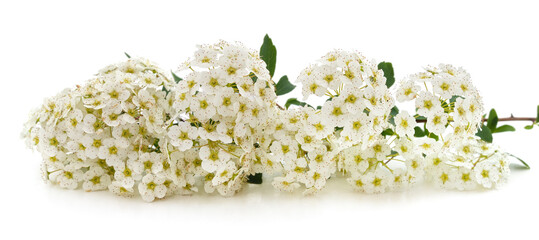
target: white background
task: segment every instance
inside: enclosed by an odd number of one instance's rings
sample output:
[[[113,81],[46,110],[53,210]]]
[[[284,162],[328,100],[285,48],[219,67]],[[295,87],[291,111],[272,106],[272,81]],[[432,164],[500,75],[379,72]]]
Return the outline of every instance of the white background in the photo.
[[[196,43],[214,43],[219,39],[242,41],[251,48],[258,49],[265,33],[269,33],[277,47],[278,53],[276,76],[287,75],[294,80],[302,68],[334,48],[357,49],[368,57],[393,63],[398,80],[428,64],[449,63],[466,68],[482,93],[487,109],[495,106],[500,116],[535,116],[539,89],[538,6],[531,1],[478,1],[416,2],[406,1],[348,2],[332,0],[324,3],[287,1],[283,3],[268,0],[263,2],[207,1],[170,2],[148,1],[89,1],[83,4],[76,1],[1,1],[0,6],[1,131],[0,194],[0,239],[124,239],[237,238],[264,239],[268,238],[325,239],[348,236],[352,239],[381,238],[484,239],[512,238],[538,239],[539,192],[538,129],[523,131],[524,123],[516,123],[517,132],[495,135],[495,141],[506,150],[528,160],[532,170],[513,170],[509,183],[501,189],[490,191],[460,192],[438,190],[428,186],[401,193],[370,195],[355,193],[341,180],[332,180],[324,192],[314,197],[277,193],[269,185],[249,186],[234,198],[208,196],[176,197],[148,204],[139,199],[123,199],[106,192],[91,193],[64,190],[43,184],[39,176],[40,156],[25,148],[19,133],[30,109],[39,106],[44,98],[88,79],[100,68],[111,63],[125,60],[124,51],[132,55],[146,57],[158,63],[165,69],[173,69],[194,52]]]

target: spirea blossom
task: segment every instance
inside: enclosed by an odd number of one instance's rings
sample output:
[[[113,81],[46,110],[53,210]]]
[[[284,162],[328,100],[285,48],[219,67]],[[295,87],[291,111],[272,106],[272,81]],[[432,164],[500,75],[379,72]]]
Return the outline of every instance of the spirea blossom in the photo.
[[[241,190],[250,175],[263,174],[276,189],[286,192],[301,190],[306,195],[322,191],[331,177],[344,176],[355,191],[378,193],[405,189],[423,181],[445,189],[465,190],[497,187],[505,182],[509,174],[508,156],[499,149],[475,136],[482,119],[484,109],[480,95],[471,82],[470,75],[461,68],[443,64],[406,77],[392,91],[384,72],[374,60],[370,60],[357,52],[333,50],[303,70],[297,78],[304,100],[312,97],[323,98],[323,105],[316,107],[306,104],[284,108],[276,104],[276,84],[259,53],[240,44],[221,41],[215,44],[198,46],[196,52],[171,75],[144,58],[135,58],[105,67],[89,80],[73,89],[67,89],[44,101],[43,105],[32,112],[22,134],[28,146],[40,152],[43,158],[42,173],[45,180],[67,189],[81,188],[86,191],[108,190],[117,195],[129,197],[139,195],[147,202],[178,194],[195,194],[198,190],[230,197]],[[395,102],[413,101],[417,112],[399,111]]]

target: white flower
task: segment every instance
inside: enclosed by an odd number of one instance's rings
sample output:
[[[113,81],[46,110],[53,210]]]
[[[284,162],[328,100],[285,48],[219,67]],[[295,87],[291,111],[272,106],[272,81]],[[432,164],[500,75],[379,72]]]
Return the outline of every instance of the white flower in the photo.
[[[139,193],[140,193],[144,201],[148,202],[152,202],[156,198],[163,198],[167,192],[167,188],[164,184],[165,180],[164,176],[157,174],[146,174],[142,179],[138,186]]]
[[[117,104],[103,108],[102,116],[103,120],[103,122],[109,126],[113,126],[113,127],[117,126],[121,123],[122,117],[121,119],[122,107],[118,102]]]
[[[479,184],[486,188],[492,188],[497,183],[500,178],[500,173],[495,164],[492,163],[488,161],[485,161],[480,163],[475,167],[473,171],[475,175],[475,178],[478,184]]]
[[[470,169],[465,167],[459,167],[457,173],[455,185],[457,189],[462,190],[471,190],[476,188],[477,184],[475,178],[476,177]]]
[[[296,141],[301,145],[301,149],[302,149],[305,151],[310,151],[314,150],[317,146],[320,146],[322,142],[318,139],[317,139],[313,136],[303,131],[299,131],[295,136]]]
[[[299,187],[300,187],[300,184],[294,181],[296,180],[292,177],[292,176],[288,175],[284,177],[275,177],[273,180],[272,185],[277,189],[281,191],[292,192]]]
[[[359,146],[353,146],[355,147],[351,147],[344,150],[345,164],[347,170],[352,172],[353,173],[357,172],[362,173],[366,171],[369,166],[369,162],[365,157],[363,152]]]
[[[194,97],[192,103],[191,101],[190,107],[193,112],[194,116],[203,121],[207,120],[213,117],[216,112],[216,111],[215,107],[211,104],[213,99],[208,94],[200,93]]]
[[[118,181],[112,181],[110,185],[108,187],[109,191],[117,195],[127,197],[132,197],[135,195],[133,187],[127,187]]]
[[[440,100],[429,92],[421,92],[417,98],[416,101],[417,114],[427,117],[431,116],[433,113],[441,109],[443,111]]]
[[[366,106],[364,102],[363,95],[361,92],[360,88],[356,86],[350,86],[345,88],[344,88],[340,96],[344,99],[344,103],[347,108],[348,111],[352,113],[362,113]]]
[[[219,167],[221,165],[225,163],[230,159],[230,155],[222,149],[216,148],[211,148],[207,146],[205,146],[200,149],[200,154],[199,152],[200,157],[202,160],[202,167],[205,171],[210,172],[215,172]]]
[[[123,165],[124,161],[124,160],[127,156],[126,149],[121,147],[116,140],[116,139],[113,138],[103,139],[103,145],[99,148],[98,157],[104,159],[106,159],[107,164],[110,166],[118,166]]]
[[[60,173],[56,179],[57,180],[59,185],[63,188],[70,189],[75,189],[78,187],[79,183],[83,178],[83,172],[79,169],[77,168],[75,164],[71,164],[66,166],[65,167]]]
[[[170,143],[174,146],[178,147],[178,151],[184,151],[190,149],[193,145],[193,140],[198,137],[198,129],[192,126],[187,122],[179,122],[178,125],[173,126],[169,128],[168,133],[169,138],[170,136]]]
[[[447,118],[447,114],[440,108],[438,109],[430,112],[429,116],[427,118],[426,128],[431,132],[437,135],[442,135],[446,129],[446,125],[448,121]]]
[[[396,93],[396,97],[397,101],[402,102],[408,101],[412,100],[417,97],[418,94],[421,89],[414,81],[410,80],[404,80],[402,81],[401,81]]]
[[[406,159],[408,159],[415,158],[417,153],[417,148],[415,145],[414,141],[411,140],[407,138],[400,138],[395,141],[395,145],[394,148],[399,154],[400,155]]]
[[[338,89],[339,87],[342,83],[343,78],[343,74],[333,66],[327,65],[324,65],[320,66],[315,66],[313,70],[313,73],[315,77],[323,82],[325,86],[327,86],[331,89]]]
[[[418,146],[421,153],[428,155],[432,153],[438,152],[441,148],[441,143],[431,138],[425,137],[424,138],[418,139],[417,142],[417,146]]]
[[[436,168],[434,172],[432,174],[432,178],[435,185],[440,188],[451,189],[455,187],[457,176],[458,178],[458,171],[453,168],[449,166],[445,165],[443,165],[443,167]]]
[[[163,169],[162,161],[163,155],[153,152],[151,153],[144,153],[140,154],[139,158],[132,162],[132,170],[137,174],[148,173],[153,173],[155,174],[162,171]]]
[[[361,182],[363,185],[363,191],[367,192],[368,193],[384,193],[390,182],[390,173],[382,168],[378,168],[374,171],[372,171],[367,173],[363,176],[361,178]],[[357,187],[357,183],[356,181],[356,185]]]
[[[215,172],[215,176],[212,180],[212,184],[215,185],[213,186],[221,184],[230,180],[235,172],[236,171],[236,167],[233,161],[229,161],[225,163],[227,164],[221,164],[217,169]]]
[[[213,99],[213,103],[216,107],[218,113],[224,116],[236,116],[236,112],[234,110],[234,105],[238,100],[237,101],[238,97],[234,92],[235,91],[231,88],[223,88]]]
[[[434,92],[439,95],[444,99],[450,99],[456,92],[456,82],[450,77],[446,77],[446,75],[436,75],[434,78],[431,82],[434,88]]]
[[[306,187],[307,188],[311,188],[313,187],[319,190],[323,188],[326,184],[326,180],[330,177],[330,174],[322,169],[311,169],[306,173],[308,174],[303,175],[299,178],[300,182],[304,183]]]
[[[335,98],[331,101],[329,101],[325,102],[322,108],[322,116],[326,121],[328,125],[333,127],[336,126],[342,126],[342,124],[348,115],[348,110],[344,104],[344,100],[341,98]]]
[[[383,140],[379,140],[374,142],[367,148],[366,153],[367,155],[372,156],[378,160],[379,161],[381,161],[386,160],[387,156],[391,154],[391,149],[387,143]]]
[[[101,167],[97,166],[92,166],[89,170],[84,173],[83,179],[84,181],[82,186],[85,191],[94,191],[106,189],[111,182],[111,179],[109,175],[105,173],[105,172]]]
[[[307,121],[308,123],[305,127],[307,132],[311,133],[318,139],[322,139],[326,137],[334,131],[332,124],[330,125],[326,120],[321,114],[313,114],[308,117]]]
[[[358,112],[360,113],[350,114],[352,115],[346,119],[348,120],[344,123],[343,130],[340,135],[355,143],[359,143],[365,135],[371,134],[369,128],[371,121],[369,117],[363,112]]]
[[[270,147],[271,152],[273,153],[273,158],[274,156],[277,161],[282,161],[288,159],[295,159],[297,155],[298,150],[298,145],[296,141],[291,139],[292,138],[285,138],[281,140],[273,142],[271,146]]]
[[[331,160],[333,156],[333,154],[329,152],[327,152],[327,147],[323,145],[321,146],[316,148],[311,151],[308,152],[309,162],[309,166],[311,169],[324,168],[328,168],[331,163]]]
[[[133,138],[138,135],[138,132],[139,128],[137,124],[123,124],[125,125],[120,125],[112,129],[112,135],[116,140],[117,144],[121,147],[126,148],[130,145]]]
[[[410,115],[407,111],[401,111],[395,116],[395,120],[396,132],[399,136],[405,137],[403,136],[413,137],[415,132],[414,129],[416,122],[415,118]]]

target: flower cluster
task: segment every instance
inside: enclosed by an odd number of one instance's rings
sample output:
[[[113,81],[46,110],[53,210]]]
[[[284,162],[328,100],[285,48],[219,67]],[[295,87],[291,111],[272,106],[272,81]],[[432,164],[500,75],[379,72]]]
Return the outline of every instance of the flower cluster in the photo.
[[[65,90],[44,102],[40,108],[32,112],[22,134],[29,146],[38,150],[43,156],[42,172],[45,180],[68,189],[82,188],[87,191],[108,190],[124,197],[140,194],[145,202],[171,195],[195,193],[201,188],[208,193],[216,192],[224,196],[231,196],[240,190],[250,175],[262,173],[272,180],[272,185],[279,190],[290,192],[304,186],[303,194],[312,194],[322,190],[330,177],[343,176],[358,191],[374,193],[403,189],[425,180],[440,187],[463,190],[495,187],[505,182],[509,173],[507,155],[491,144],[484,142],[474,135],[480,126],[484,109],[481,99],[467,72],[460,68],[442,64],[404,78],[395,92],[390,90],[384,71],[379,69],[375,61],[369,60],[357,52],[334,50],[302,71],[297,80],[301,84],[304,100],[313,95],[325,99],[324,104],[316,108],[306,104],[285,109],[276,104],[276,85],[259,53],[240,44],[221,41],[216,44],[199,46],[193,57],[183,63],[176,74],[169,75],[147,60],[131,58],[127,61],[106,67],[82,86]],[[416,115],[397,108],[396,102],[415,101]]]

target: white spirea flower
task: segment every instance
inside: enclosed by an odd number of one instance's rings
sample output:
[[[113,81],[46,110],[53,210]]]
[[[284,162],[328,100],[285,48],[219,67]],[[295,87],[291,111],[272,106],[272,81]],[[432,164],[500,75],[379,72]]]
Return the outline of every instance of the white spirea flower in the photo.
[[[220,42],[209,45],[200,45],[192,57],[183,63],[173,77],[148,60],[135,58],[103,68],[90,80],[74,89],[67,89],[44,101],[42,106],[31,113],[22,133],[26,144],[42,153],[42,176],[45,181],[69,189],[81,188],[86,191],[107,190],[121,196],[141,195],[146,202],[177,194],[188,195],[198,192],[200,186],[208,193],[230,196],[240,191],[251,174],[262,173],[276,189],[289,192],[303,186],[305,195],[321,192],[330,178],[344,176],[354,189],[368,193],[377,193],[405,189],[423,181],[428,181],[439,187],[462,190],[497,187],[507,181],[509,171],[507,155],[498,148],[474,136],[481,123],[484,109],[482,100],[468,73],[461,68],[445,64],[426,67],[425,71],[407,76],[394,91],[388,88],[386,76],[375,61],[370,61],[359,53],[340,50],[331,51],[303,70],[295,81],[301,84],[303,98],[308,100],[313,95],[324,101],[318,108],[305,103],[285,109],[276,103],[276,84],[259,53],[238,43]],[[418,114],[401,110],[397,115],[395,102],[413,101]],[[415,122],[427,122],[417,126]]]

